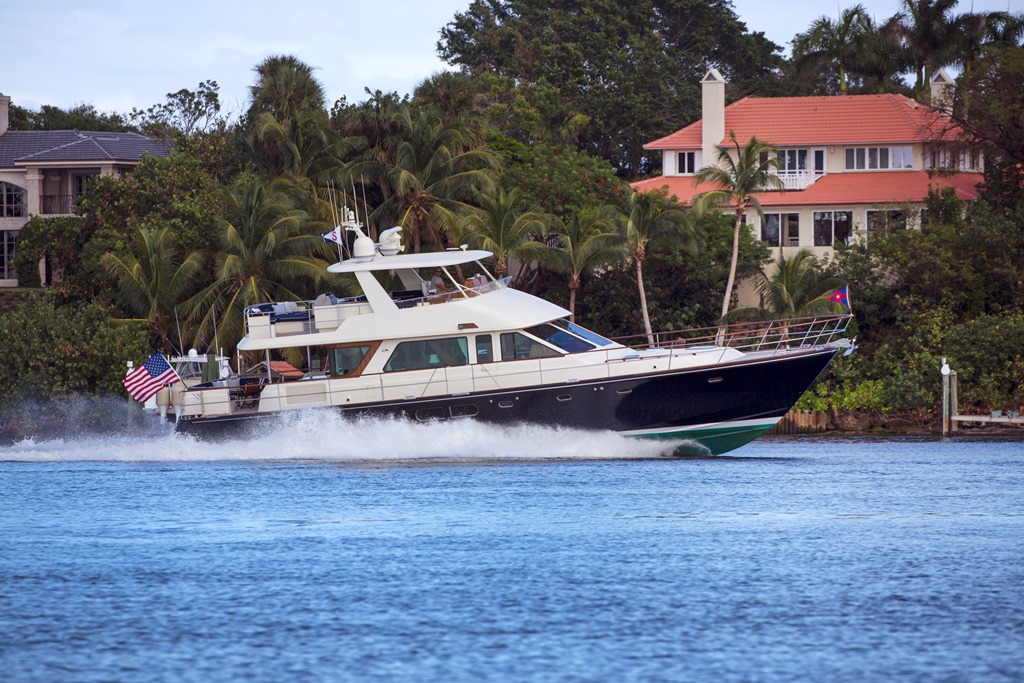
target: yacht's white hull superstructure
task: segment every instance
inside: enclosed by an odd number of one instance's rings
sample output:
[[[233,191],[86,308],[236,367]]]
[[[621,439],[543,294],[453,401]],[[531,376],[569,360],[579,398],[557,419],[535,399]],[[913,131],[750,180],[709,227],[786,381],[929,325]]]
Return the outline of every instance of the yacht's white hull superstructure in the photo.
[[[844,330],[849,316],[759,325],[756,329],[715,330],[698,339],[686,332],[674,333],[653,348],[637,349],[603,338],[568,321],[568,310],[511,288],[490,276],[481,263],[489,252],[460,250],[431,254],[397,255],[356,242],[356,257],[331,266],[330,271],[354,273],[364,294],[340,301],[326,295],[313,302],[258,305],[247,310],[247,333],[237,348],[264,354],[265,372],[195,385],[182,392],[177,424],[178,431],[214,435],[247,427],[255,419],[287,410],[321,408],[356,414],[396,415],[419,421],[471,418],[493,422],[521,422],[615,431],[640,437],[688,440],[717,453],[735,448],[773,427],[841,349],[832,341]],[[272,355],[286,348],[303,350],[307,367],[288,376],[273,373]],[[387,292],[374,275],[395,272],[407,289]],[[447,278],[447,291],[433,284],[420,274],[439,269]],[[463,269],[478,274],[470,281]]]

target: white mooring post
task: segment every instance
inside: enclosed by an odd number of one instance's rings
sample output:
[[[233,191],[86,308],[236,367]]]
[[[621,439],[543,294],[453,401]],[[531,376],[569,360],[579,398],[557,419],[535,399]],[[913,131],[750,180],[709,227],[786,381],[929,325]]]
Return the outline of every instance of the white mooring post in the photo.
[[[952,418],[958,414],[957,401],[957,389],[956,372],[950,368],[945,357],[943,358],[941,367],[943,404],[942,409],[942,436],[947,437],[957,432],[957,421]]]

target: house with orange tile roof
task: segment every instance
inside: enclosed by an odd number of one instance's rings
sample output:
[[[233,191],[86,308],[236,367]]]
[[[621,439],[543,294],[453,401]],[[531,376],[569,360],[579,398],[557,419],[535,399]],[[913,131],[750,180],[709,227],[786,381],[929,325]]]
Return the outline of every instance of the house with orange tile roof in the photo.
[[[694,175],[703,167],[717,162],[719,146],[730,146],[733,132],[742,147],[753,136],[776,147],[779,163],[778,174],[786,190],[757,193],[766,216],[748,215],[747,219],[762,241],[786,251],[806,248],[818,255],[829,254],[837,243],[870,238],[873,232],[887,225],[918,226],[928,190],[952,187],[960,199],[974,200],[982,180],[983,160],[978,152],[959,143],[956,128],[942,109],[950,100],[952,80],[944,70],[937,73],[931,84],[933,109],[900,94],[824,96],[771,98],[747,97],[725,106],[725,81],[717,70],[709,69],[702,81],[702,120],[644,145],[645,149],[662,151],[663,175],[633,183],[633,187],[642,192],[664,187],[682,203],[690,204],[698,193],[717,188],[696,184]]]

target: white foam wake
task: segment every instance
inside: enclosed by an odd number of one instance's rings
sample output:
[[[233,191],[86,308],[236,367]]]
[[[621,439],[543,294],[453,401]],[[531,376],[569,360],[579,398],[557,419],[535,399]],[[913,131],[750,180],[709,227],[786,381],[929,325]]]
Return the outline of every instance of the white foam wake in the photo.
[[[166,429],[140,430],[39,440],[28,438],[9,446],[0,446],[0,461],[155,461],[288,460],[363,461],[441,460],[445,461],[650,458],[670,455],[679,443],[633,439],[610,432],[596,432],[526,425],[500,426],[469,420],[420,423],[384,418],[351,418],[328,411],[297,411],[267,419],[255,437],[211,443],[173,432],[168,422]]]

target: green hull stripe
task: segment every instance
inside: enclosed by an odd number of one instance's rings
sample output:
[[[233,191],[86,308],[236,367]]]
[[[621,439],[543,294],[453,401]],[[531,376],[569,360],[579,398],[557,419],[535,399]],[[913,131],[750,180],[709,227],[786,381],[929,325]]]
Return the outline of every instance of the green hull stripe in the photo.
[[[668,440],[679,440],[684,439],[691,443],[684,443],[677,449],[677,453],[698,455],[710,453],[716,455],[731,451],[744,445],[764,434],[774,426],[775,420],[767,424],[725,425],[715,428],[684,430],[678,430],[634,435],[638,438]]]

